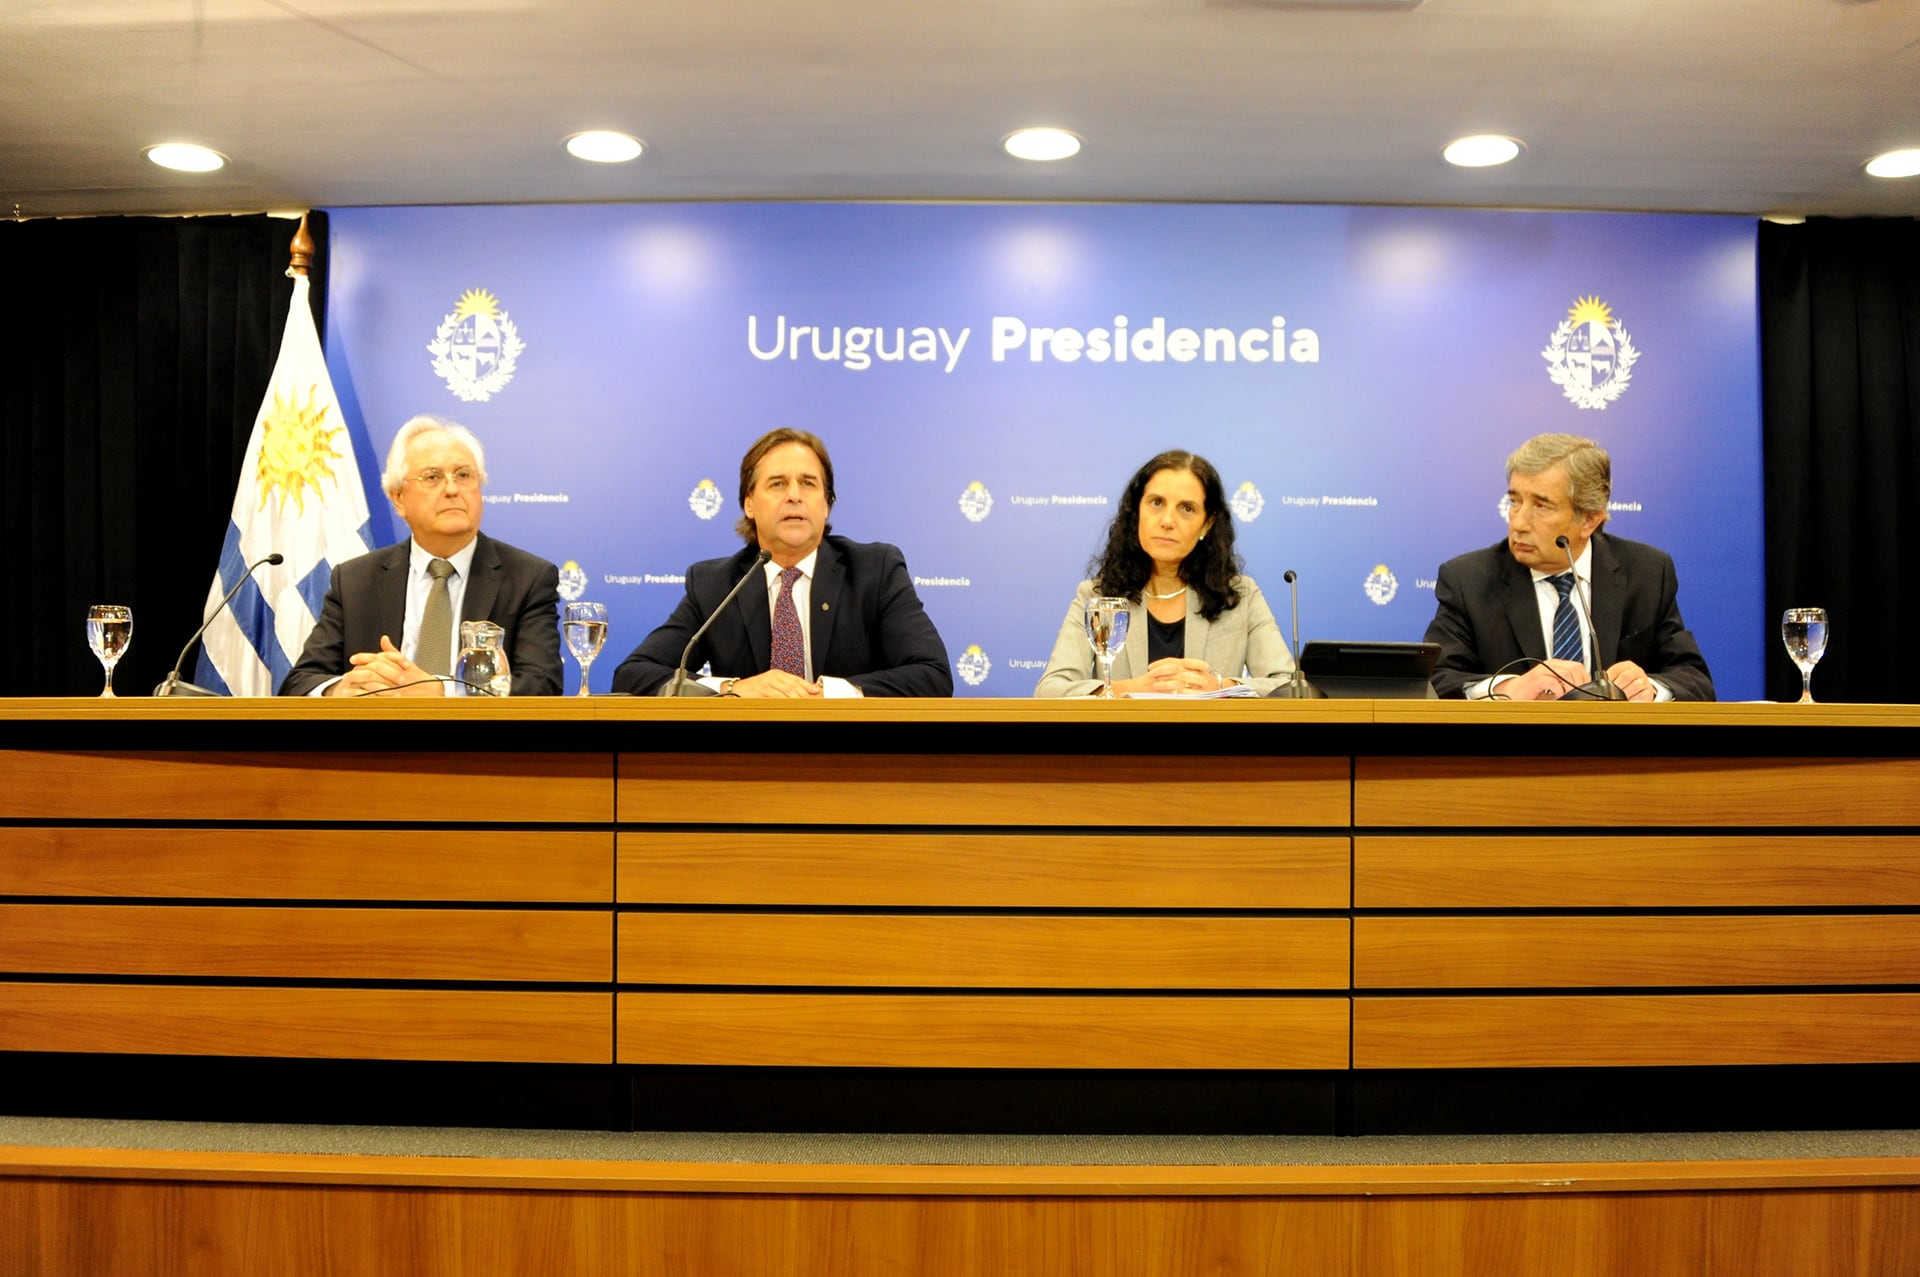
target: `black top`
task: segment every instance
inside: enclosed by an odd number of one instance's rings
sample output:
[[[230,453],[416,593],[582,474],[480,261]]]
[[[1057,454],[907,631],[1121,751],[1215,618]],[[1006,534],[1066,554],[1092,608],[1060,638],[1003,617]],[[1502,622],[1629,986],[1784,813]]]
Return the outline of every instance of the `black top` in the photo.
[[[1164,622],[1148,614],[1149,630],[1149,664],[1169,656],[1184,657],[1184,642],[1185,616],[1173,622]]]

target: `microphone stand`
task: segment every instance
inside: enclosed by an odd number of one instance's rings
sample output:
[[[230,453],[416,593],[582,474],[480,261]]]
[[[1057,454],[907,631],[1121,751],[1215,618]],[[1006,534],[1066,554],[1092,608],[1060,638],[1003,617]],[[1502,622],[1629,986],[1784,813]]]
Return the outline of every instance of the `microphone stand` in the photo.
[[[1591,679],[1587,684],[1563,694],[1568,697],[1576,696],[1613,701],[1624,701],[1628,699],[1625,693],[1612,682],[1601,663],[1597,632],[1593,624],[1591,592],[1578,577],[1568,537],[1561,535],[1556,538],[1556,544],[1567,556],[1569,572],[1573,574],[1576,587],[1582,587],[1582,601],[1592,663],[1590,667]]]
[[[1298,573],[1289,568],[1284,574],[1284,579],[1290,585],[1293,670],[1287,684],[1270,694],[1275,698],[1309,699],[1317,694],[1306,681],[1300,662],[1300,650],[1298,616]]]
[[[181,670],[187,655],[211,625],[226,609],[242,587],[252,578],[252,574],[261,566],[278,566],[285,562],[283,554],[274,552],[249,565],[240,579],[227,593],[219,604],[189,639],[181,651],[172,670],[152,694],[157,697],[185,696],[212,697],[220,694],[181,679]]]
[[[687,682],[687,666],[694,647],[747,583],[771,559],[771,552],[763,548],[752,565],[735,584],[688,641],[677,666],[667,695],[672,697],[714,695],[713,691],[696,682]]]

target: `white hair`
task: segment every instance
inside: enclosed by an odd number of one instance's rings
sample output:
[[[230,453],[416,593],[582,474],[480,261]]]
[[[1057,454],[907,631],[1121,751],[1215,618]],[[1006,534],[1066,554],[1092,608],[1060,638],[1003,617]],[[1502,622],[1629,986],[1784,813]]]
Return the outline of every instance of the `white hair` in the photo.
[[[413,441],[422,435],[430,433],[445,433],[469,450],[483,486],[487,479],[484,449],[477,437],[466,427],[450,420],[422,413],[411,418],[400,428],[388,450],[382,477],[384,490],[390,494],[399,494],[407,478],[406,452]]]

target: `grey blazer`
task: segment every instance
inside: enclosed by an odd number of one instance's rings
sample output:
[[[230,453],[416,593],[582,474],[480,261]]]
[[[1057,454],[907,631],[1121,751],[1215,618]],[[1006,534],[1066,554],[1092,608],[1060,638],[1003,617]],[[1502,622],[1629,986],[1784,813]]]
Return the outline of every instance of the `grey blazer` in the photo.
[[[1197,592],[1188,591],[1184,649],[1187,656],[1203,658],[1218,675],[1242,680],[1264,696],[1289,678],[1295,664],[1274,615],[1254,580],[1241,575],[1233,581],[1242,601],[1209,623],[1199,613]],[[1095,589],[1093,580],[1081,582],[1060,629],[1049,663],[1033,693],[1037,697],[1092,695],[1102,686],[1085,627],[1085,608]],[[1129,628],[1125,645],[1115,659],[1112,673],[1116,680],[1139,676],[1147,667],[1149,616],[1142,601],[1129,603]]]

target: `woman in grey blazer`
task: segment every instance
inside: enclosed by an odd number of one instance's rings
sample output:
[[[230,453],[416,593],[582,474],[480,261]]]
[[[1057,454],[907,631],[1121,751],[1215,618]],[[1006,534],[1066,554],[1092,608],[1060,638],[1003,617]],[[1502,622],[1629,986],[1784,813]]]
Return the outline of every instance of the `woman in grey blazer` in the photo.
[[[1120,499],[1102,551],[1087,566],[1092,578],[1081,583],[1063,621],[1049,664],[1033,693],[1039,697],[1133,693],[1188,694],[1215,692],[1239,683],[1265,695],[1287,680],[1294,662],[1272,611],[1252,579],[1241,574],[1222,482],[1214,466],[1195,453],[1175,450],[1156,455],[1135,473]],[[1099,595],[1128,599],[1129,625],[1125,644],[1113,663],[1111,690],[1099,679],[1084,625],[1087,601]]]

